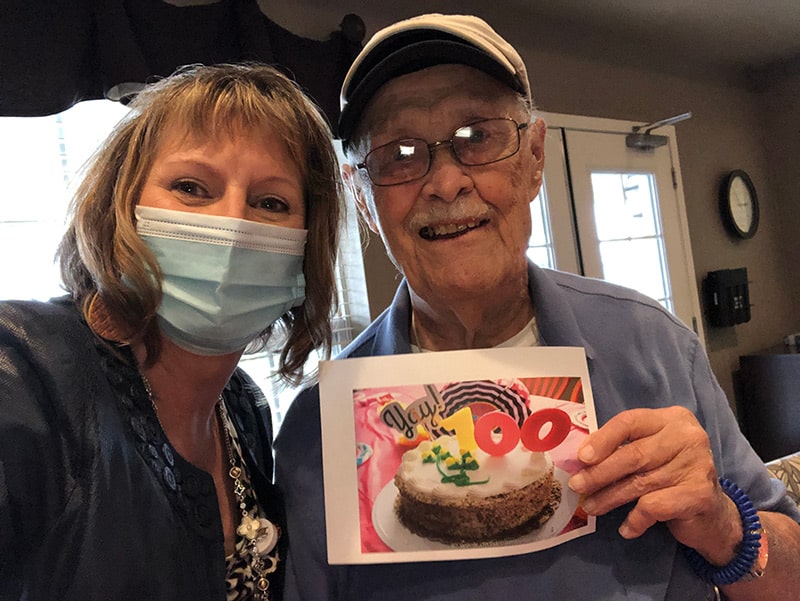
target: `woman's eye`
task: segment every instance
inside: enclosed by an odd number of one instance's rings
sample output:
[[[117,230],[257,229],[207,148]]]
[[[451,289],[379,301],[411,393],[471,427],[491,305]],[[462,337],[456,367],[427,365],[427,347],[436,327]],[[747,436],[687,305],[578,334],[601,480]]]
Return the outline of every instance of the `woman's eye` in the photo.
[[[275,197],[264,197],[251,202],[251,206],[271,212],[285,213],[289,211],[289,205],[284,201]]]
[[[199,184],[195,182],[187,180],[182,180],[173,184],[173,189],[185,194],[193,196],[208,196],[207,191]]]

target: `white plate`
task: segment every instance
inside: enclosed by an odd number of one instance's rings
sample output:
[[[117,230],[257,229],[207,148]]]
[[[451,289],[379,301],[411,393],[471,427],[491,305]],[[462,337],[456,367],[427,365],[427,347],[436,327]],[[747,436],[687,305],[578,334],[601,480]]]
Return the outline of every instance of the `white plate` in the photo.
[[[567,484],[570,474],[556,467],[554,473],[556,479],[562,484],[562,499],[554,514],[543,526],[515,539],[472,544],[449,544],[420,537],[409,530],[399,522],[394,510],[394,504],[398,491],[392,479],[379,493],[373,506],[372,519],[376,531],[383,542],[394,551],[412,551],[437,550],[489,546],[495,547],[530,543],[543,540],[557,535],[568,523],[579,504],[579,496],[568,488]]]

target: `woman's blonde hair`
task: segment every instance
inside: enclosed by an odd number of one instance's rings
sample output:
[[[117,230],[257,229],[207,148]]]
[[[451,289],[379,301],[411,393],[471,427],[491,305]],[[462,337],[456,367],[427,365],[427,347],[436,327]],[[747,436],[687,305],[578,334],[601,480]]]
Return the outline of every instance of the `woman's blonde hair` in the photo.
[[[331,341],[331,314],[336,301],[335,272],[342,198],[338,163],[329,126],[315,105],[285,76],[272,67],[259,64],[226,64],[211,66],[188,66],[143,89],[130,104],[131,110],[94,155],[72,201],[70,223],[59,248],[61,275],[66,287],[90,323],[93,306],[98,303],[123,342],[143,341],[149,365],[157,360],[160,350],[155,314],[161,300],[160,271],[157,260],[136,232],[135,208],[148,175],[163,131],[182,129],[187,136],[213,139],[221,135],[246,135],[261,129],[280,136],[303,179],[308,235],[303,267],[306,284],[306,298],[302,305],[289,311],[274,324],[266,324],[259,346],[281,340],[279,375],[292,384],[302,380],[304,363],[312,349],[321,348],[327,356]]]

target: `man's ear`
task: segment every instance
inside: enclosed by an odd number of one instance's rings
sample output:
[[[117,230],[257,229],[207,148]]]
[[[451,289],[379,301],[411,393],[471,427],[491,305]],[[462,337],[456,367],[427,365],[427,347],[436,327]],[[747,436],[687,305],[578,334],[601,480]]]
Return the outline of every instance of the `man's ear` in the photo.
[[[545,141],[547,129],[545,122],[540,118],[538,118],[529,125],[530,143],[529,148],[534,161],[532,179],[533,193],[531,197],[531,201],[537,196],[543,180],[543,173],[545,153]]]
[[[361,177],[356,168],[352,165],[345,163],[342,167],[342,178],[345,186],[353,196],[357,207],[362,217],[372,232],[376,234],[380,234],[374,217],[370,208],[370,204],[366,201],[362,187],[357,182]]]
[[[547,126],[541,117],[539,117],[529,126],[532,131],[531,142],[531,152],[543,166],[544,161],[545,139],[547,131]]]

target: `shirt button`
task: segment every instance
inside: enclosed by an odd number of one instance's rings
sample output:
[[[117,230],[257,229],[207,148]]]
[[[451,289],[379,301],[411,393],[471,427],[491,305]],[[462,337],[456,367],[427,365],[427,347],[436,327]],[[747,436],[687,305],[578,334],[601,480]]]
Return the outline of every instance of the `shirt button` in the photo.
[[[177,487],[175,476],[173,472],[169,466],[164,466],[163,473],[164,479],[167,484],[171,490],[175,491]]]
[[[170,466],[174,466],[174,457],[170,447],[167,443],[164,443],[162,447],[162,452],[166,461]]]

